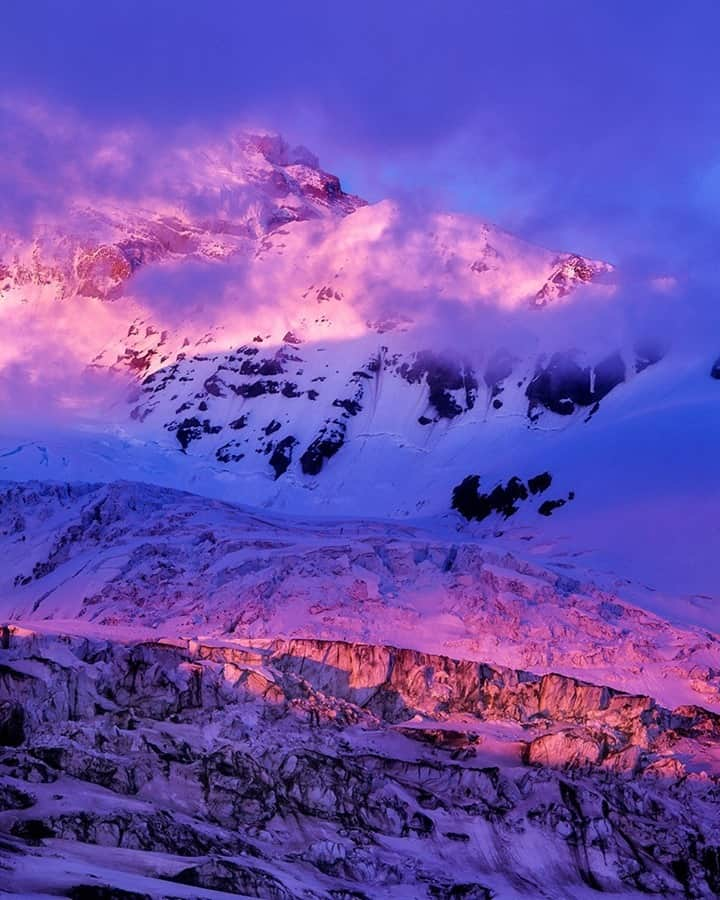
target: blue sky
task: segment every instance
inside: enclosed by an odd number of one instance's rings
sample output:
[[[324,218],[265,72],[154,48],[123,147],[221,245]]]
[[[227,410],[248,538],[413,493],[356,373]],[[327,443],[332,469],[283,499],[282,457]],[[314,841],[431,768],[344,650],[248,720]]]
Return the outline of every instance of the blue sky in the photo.
[[[132,122],[168,130],[187,124],[213,131],[245,120],[273,128],[313,148],[349,188],[373,200],[393,194],[414,202],[476,212],[538,242],[657,269],[659,260],[676,269],[712,265],[720,243],[717,210],[720,199],[720,3],[695,0],[688,3],[566,0],[499,2],[317,2],[260,4],[226,0],[102,0],[7,0],[0,13],[3,48],[0,63],[1,89],[71,108],[99,129]]]

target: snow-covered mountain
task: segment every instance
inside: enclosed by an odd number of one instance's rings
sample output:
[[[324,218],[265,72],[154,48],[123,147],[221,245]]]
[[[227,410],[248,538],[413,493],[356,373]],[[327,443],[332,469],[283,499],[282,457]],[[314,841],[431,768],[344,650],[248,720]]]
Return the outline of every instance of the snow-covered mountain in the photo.
[[[628,282],[608,263],[536,247],[480,220],[387,201],[370,204],[346,192],[309,151],[272,135],[243,133],[226,142],[165,150],[148,172],[108,194],[69,182],[69,201],[22,228],[6,227],[0,243],[0,552],[0,827],[9,834],[0,856],[12,892],[26,896],[119,897],[420,898],[640,896],[715,896],[718,882],[720,655],[717,570],[720,431],[717,335],[697,329],[691,337],[628,318]],[[631,284],[657,312],[667,298],[668,278]]]
[[[494,531],[505,521],[558,537],[569,527],[580,538],[574,550],[597,551],[597,562],[654,582],[658,540],[666,566],[655,587],[710,594],[714,531],[704,515],[694,516],[688,533],[672,535],[680,504],[713,504],[690,485],[718,451],[718,429],[696,415],[699,407],[715,408],[718,382],[707,377],[717,351],[711,334],[701,335],[691,356],[657,328],[628,327],[623,313],[627,289],[609,264],[535,247],[477,219],[383,202],[370,205],[346,193],[309,152],[270,135],[242,134],[229,141],[166,153],[129,200],[81,192],[57,220],[3,237],[1,298],[0,391],[8,411],[1,426],[0,475],[68,480],[145,480],[290,512],[406,517],[448,514],[455,489],[480,495],[473,514]],[[528,479],[549,471],[553,486],[540,496],[527,490]],[[622,533],[629,506],[654,512]],[[666,295],[649,284],[634,284],[661,306]],[[659,454],[672,428],[674,456]]]

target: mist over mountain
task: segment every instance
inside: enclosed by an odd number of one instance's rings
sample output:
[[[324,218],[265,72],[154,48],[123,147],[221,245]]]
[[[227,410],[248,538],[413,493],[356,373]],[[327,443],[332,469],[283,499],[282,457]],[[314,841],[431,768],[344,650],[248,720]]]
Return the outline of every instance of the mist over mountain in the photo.
[[[344,191],[339,177],[325,172],[316,156],[272,133],[235,130],[215,140],[164,146],[137,131],[113,156],[105,146],[113,134],[84,143],[88,130],[74,117],[64,126],[36,110],[16,133],[16,141],[69,160],[76,145],[102,168],[99,185],[80,174],[66,182],[62,208],[49,203],[31,232],[4,230],[2,266],[3,333],[1,381],[7,415],[3,468],[7,477],[140,478],[210,494],[275,508],[384,516],[453,516],[453,492],[468,478],[477,477],[483,495],[549,470],[558,491],[543,529],[533,502],[492,502],[482,527],[502,528],[495,519],[545,535],[570,527],[578,550],[625,567],[625,572],[666,589],[705,593],[711,590],[716,530],[701,517],[677,536],[673,524],[690,501],[704,509],[719,434],[713,416],[699,421],[696,410],[715,406],[713,313],[697,278],[643,274],[569,251],[543,250],[473,216],[437,212],[386,200],[371,204]],[[623,541],[616,540],[629,504],[656,510]],[[63,141],[48,143],[58,129]]]

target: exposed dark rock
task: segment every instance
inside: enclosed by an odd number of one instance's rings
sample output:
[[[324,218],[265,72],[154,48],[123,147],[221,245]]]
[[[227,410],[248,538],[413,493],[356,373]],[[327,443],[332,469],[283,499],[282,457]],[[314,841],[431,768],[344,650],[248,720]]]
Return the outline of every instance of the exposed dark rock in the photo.
[[[435,900],[492,900],[495,896],[495,892],[488,888],[476,883],[458,883],[460,884],[442,885],[431,885],[429,889],[429,896]]]
[[[263,431],[267,437],[278,431],[281,427],[281,423],[273,418],[263,429]]]
[[[231,385],[232,390],[239,396],[249,399],[261,396],[267,394],[277,394],[280,390],[280,385],[277,381],[259,380],[250,384]]]
[[[462,414],[463,409],[457,401],[446,391],[442,391],[431,396],[431,403],[437,411],[439,418],[445,418],[450,419]]]
[[[298,391],[297,384],[290,382],[285,382],[282,389],[282,395],[287,398],[297,398],[302,396],[302,392]]]
[[[702,850],[701,861],[704,871],[706,880],[711,890],[720,896],[720,845],[706,847]]]
[[[636,373],[640,373],[650,366],[656,364],[663,359],[666,352],[666,348],[662,342],[647,339],[642,341],[637,342],[635,346],[635,369]]]
[[[342,399],[344,400],[335,399],[333,402],[333,406],[342,408],[351,416],[357,415],[362,409],[361,403],[354,399]]]
[[[204,381],[203,386],[205,391],[209,394],[216,397],[225,397],[226,393],[223,389],[225,385],[221,378],[215,373]]]
[[[555,353],[546,367],[539,366],[535,375],[527,386],[526,395],[529,401],[528,415],[531,420],[536,421],[539,415],[537,409],[541,406],[559,415],[570,415],[575,411],[576,406],[585,407],[596,405],[615,387],[624,381],[626,373],[624,361],[619,353],[611,354],[596,365],[594,371],[589,367],[581,368],[569,354]]]
[[[552,477],[549,472],[546,471],[528,479],[527,485],[531,494],[535,495],[543,492],[549,488],[552,482]]]
[[[541,308],[556,299],[565,296],[573,290],[577,283],[586,283],[591,282],[595,274],[595,270],[589,261],[578,255],[560,256],[555,261],[555,269],[548,280],[537,293],[531,305],[537,308]]]
[[[466,518],[481,521],[494,512],[500,513],[504,518],[508,518],[518,511],[517,502],[528,499],[528,490],[524,483],[517,477],[513,477],[504,485],[498,484],[487,494],[479,494],[480,476],[473,475],[465,478],[461,484],[453,490],[452,508],[456,509]]]
[[[345,441],[346,427],[344,422],[337,420],[333,420],[325,425],[300,458],[301,468],[304,473],[310,475],[317,475],[321,470],[325,461],[333,457],[340,449]]]
[[[292,460],[292,454],[295,447],[300,442],[293,436],[287,436],[278,442],[274,449],[269,461],[275,472],[276,481],[288,468]]]
[[[320,288],[316,293],[316,298],[318,303],[327,302],[334,300],[342,301],[342,294],[331,286],[326,285]]]
[[[588,406],[594,402],[591,386],[591,372],[589,368],[582,368],[568,356],[558,353],[553,356],[546,368],[539,368],[527,387],[526,394],[529,401],[528,415],[532,419],[537,418],[536,407],[541,406],[560,415],[568,415],[574,413],[575,405]]]
[[[72,900],[154,900],[153,895],[141,893],[107,885],[88,884],[74,886],[69,890],[68,897]]]
[[[205,419],[201,422],[197,417],[185,418],[176,429],[176,437],[184,452],[191,442],[200,439],[203,434],[217,434],[222,430],[222,426],[212,426],[209,419]]]
[[[619,353],[615,353],[610,355],[597,364],[594,370],[593,401],[598,402],[606,396],[615,387],[624,382],[626,375],[626,370],[624,361]]]
[[[40,819],[24,819],[15,823],[10,830],[12,835],[19,837],[30,842],[37,842],[44,839],[55,837],[55,830]]]
[[[512,373],[515,361],[514,357],[507,350],[500,350],[494,354],[488,363],[483,376],[485,383],[491,392],[491,398],[495,398],[503,391],[504,387],[503,383]]]
[[[297,895],[293,894],[274,876],[259,868],[241,865],[230,860],[220,859],[211,859],[201,864],[184,869],[172,879],[177,883],[219,891],[233,892],[244,896],[262,898],[266,900],[298,900]]]
[[[420,812],[415,812],[412,817],[405,827],[405,834],[414,833],[421,837],[426,837],[432,834],[435,829],[435,824],[431,818],[425,814]]]
[[[710,373],[710,377],[717,380],[720,380],[720,357],[718,357],[711,367]]]
[[[278,351],[274,357],[258,361],[244,360],[240,368],[240,374],[247,376],[259,375],[266,376],[273,376],[283,374],[285,370],[284,363],[285,358],[282,351]]]
[[[25,715],[23,707],[18,702],[6,701],[0,704],[0,746],[7,746],[16,747],[21,745],[25,739]]]
[[[518,511],[520,502],[528,500],[530,494],[534,496],[548,490],[553,480],[549,472],[544,472],[530,478],[526,484],[516,476],[509,479],[505,486],[501,483],[497,485],[488,493],[479,493],[480,476],[476,475],[467,476],[461,483],[454,488],[452,498],[452,507],[460,512],[465,518],[482,521],[492,513],[498,513],[507,519]],[[544,515],[549,515],[555,507],[564,505],[565,501],[546,501],[538,510]],[[572,492],[569,499],[575,497]]]
[[[13,810],[21,810],[29,808],[36,804],[36,799],[29,793],[13,786],[14,785],[0,783],[0,811]]]
[[[241,445],[236,441],[230,441],[216,450],[215,456],[218,461],[225,464],[233,462],[238,462],[245,457],[245,452],[239,449]]]
[[[557,509],[563,507],[567,501],[562,498],[554,500],[545,500],[538,508],[538,513],[548,518]]]
[[[421,383],[425,378],[429,388],[429,402],[436,410],[439,418],[454,418],[466,411],[473,408],[477,394],[477,380],[471,367],[461,364],[457,364],[426,350],[417,354],[414,363],[403,362],[397,369],[398,374],[411,384]],[[452,392],[463,391],[464,406],[460,404]]]

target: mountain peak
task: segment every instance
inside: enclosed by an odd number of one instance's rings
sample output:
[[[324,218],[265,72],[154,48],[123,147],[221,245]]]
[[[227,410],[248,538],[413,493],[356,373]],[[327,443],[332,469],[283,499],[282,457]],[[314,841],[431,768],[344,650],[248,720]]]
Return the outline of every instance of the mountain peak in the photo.
[[[291,165],[302,165],[315,169],[319,169],[320,165],[318,157],[305,147],[301,145],[291,148],[287,141],[279,134],[271,132],[241,132],[236,139],[238,146],[246,152],[258,153],[273,165],[283,167]]]

